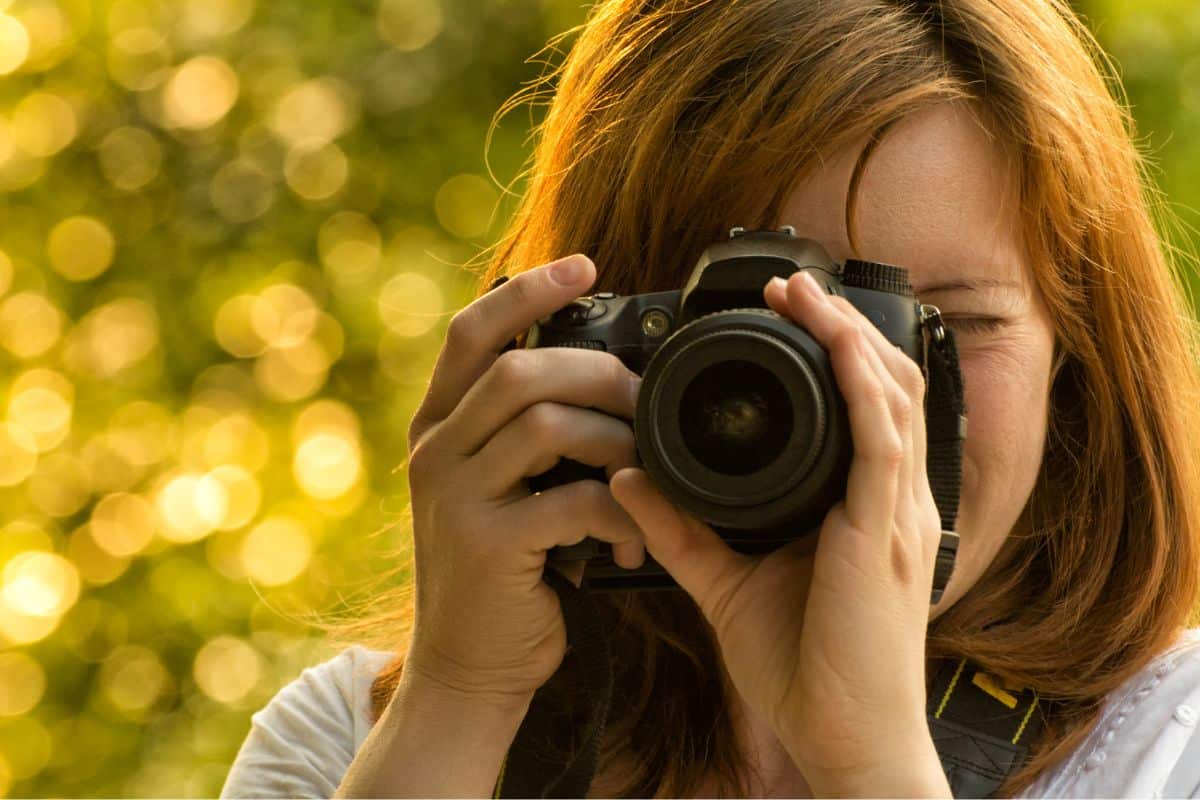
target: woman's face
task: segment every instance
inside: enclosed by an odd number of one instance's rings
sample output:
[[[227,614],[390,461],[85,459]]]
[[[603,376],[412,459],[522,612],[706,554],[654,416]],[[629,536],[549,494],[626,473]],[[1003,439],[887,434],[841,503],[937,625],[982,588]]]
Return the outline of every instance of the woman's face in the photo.
[[[961,541],[953,577],[933,616],[955,603],[977,581],[1012,530],[1032,490],[1041,461],[1047,421],[1053,333],[1047,309],[1034,282],[1019,225],[1015,169],[966,106],[946,103],[913,115],[892,128],[868,160],[858,189],[854,223],[857,254],[851,250],[845,223],[847,186],[862,144],[829,157],[790,195],[780,223],[794,225],[797,235],[820,241],[837,261],[853,256],[907,267],[918,301],[936,305],[955,330],[965,386],[968,426],[958,524]]]

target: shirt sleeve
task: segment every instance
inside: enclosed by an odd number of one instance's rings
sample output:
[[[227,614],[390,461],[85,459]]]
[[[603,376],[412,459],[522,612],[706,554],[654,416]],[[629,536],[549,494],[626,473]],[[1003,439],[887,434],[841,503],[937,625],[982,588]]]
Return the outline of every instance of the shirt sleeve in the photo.
[[[353,652],[347,650],[322,664],[304,669],[299,677],[282,688],[266,706],[251,716],[251,728],[234,760],[220,794],[220,798],[331,798],[354,757],[354,720],[352,710],[345,694],[346,676],[353,664]]]

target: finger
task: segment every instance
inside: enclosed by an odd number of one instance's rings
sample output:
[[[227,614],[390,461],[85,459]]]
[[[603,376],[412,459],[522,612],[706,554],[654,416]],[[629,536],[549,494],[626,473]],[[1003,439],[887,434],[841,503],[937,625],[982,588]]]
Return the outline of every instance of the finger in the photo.
[[[414,416],[409,435],[410,451],[428,427],[446,418],[456,407],[463,396],[509,342],[539,319],[556,311],[583,293],[596,279],[595,265],[584,254],[574,254],[519,274],[499,287],[478,298],[455,314],[450,323],[443,346],[435,365],[428,390]]]
[[[712,622],[720,605],[720,599],[733,589],[738,579],[753,562],[750,558],[734,551],[707,525],[691,516],[682,513],[659,492],[642,468],[625,468],[613,475],[610,485],[613,496],[629,513],[643,532],[646,550],[695,600]]]
[[[541,474],[552,468],[563,457],[604,469],[608,479],[620,468],[638,465],[636,442],[632,429],[628,423],[615,417],[575,406],[543,401],[530,406],[494,435],[483,448],[463,465],[462,473],[464,482],[489,499],[500,497],[508,493],[525,478]]]
[[[872,351],[884,366],[892,382],[889,386],[889,394],[899,390],[907,400],[910,411],[907,426],[901,426],[898,419],[898,428],[908,441],[911,452],[910,467],[906,472],[905,485],[917,486],[926,476],[926,433],[925,404],[926,382],[923,372],[916,362],[886,338],[882,331],[846,299],[841,297],[830,297],[831,302],[845,313],[858,320],[872,345]],[[892,403],[894,410],[900,403]]]
[[[845,502],[848,519],[859,530],[878,536],[890,535],[897,501],[899,475],[905,455],[903,440],[896,428],[886,388],[870,359],[868,336],[858,323],[836,307],[814,282],[802,272],[789,278],[786,289],[787,301],[795,319],[828,351],[839,388],[846,401],[854,450],[847,485]]]
[[[499,511],[497,528],[506,532],[518,531],[516,544],[535,559],[552,547],[577,544],[589,536],[612,545],[614,562],[629,569],[639,567],[644,561],[644,538],[642,530],[621,505],[615,501],[608,485],[594,480],[580,480],[554,487],[504,507]]]
[[[920,482],[927,479],[927,440],[925,410],[926,381],[920,367],[897,346],[890,342],[879,329],[845,298],[833,296],[827,296],[836,308],[858,320],[877,354],[887,368],[888,372],[908,397],[912,406],[910,439],[912,451],[909,473],[915,489],[919,488]],[[794,320],[798,314],[792,310],[788,300],[787,282],[780,279],[769,282],[764,288],[764,297],[773,311]]]
[[[601,410],[628,419],[633,419],[640,377],[629,369],[615,356],[607,352],[561,347],[512,350],[503,354],[470,389],[436,434],[443,445],[464,457],[476,453],[501,428],[534,403],[548,401]]]
[[[901,387],[885,363],[878,349],[881,345],[873,341],[868,329],[878,329],[858,313],[851,315],[846,308],[834,302],[842,311],[852,318],[857,314],[859,327],[866,335],[867,345],[865,349],[867,358],[880,381],[884,387],[894,426],[901,439],[904,454],[898,476],[899,483],[897,499],[898,507],[906,507],[912,495],[913,444],[912,437],[912,420],[916,415],[913,410],[913,402]],[[892,348],[885,338],[880,335],[884,348]]]

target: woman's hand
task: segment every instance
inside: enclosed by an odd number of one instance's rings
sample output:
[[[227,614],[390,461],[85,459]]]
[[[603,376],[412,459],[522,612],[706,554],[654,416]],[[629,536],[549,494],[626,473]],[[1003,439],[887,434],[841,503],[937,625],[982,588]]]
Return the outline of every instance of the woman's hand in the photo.
[[[763,293],[771,309],[801,324],[829,352],[839,388],[846,399],[855,451],[844,499],[829,510],[815,543],[806,535],[766,556],[745,556],[730,549],[709,526],[673,506],[638,468],[621,469],[610,479],[612,493],[644,531],[646,549],[696,601],[715,630],[730,678],[746,702],[770,724],[817,796],[860,794],[879,796],[950,794],[925,719],[925,643],[934,563],[940,535],[940,519],[927,479],[923,376],[918,366],[892,344],[845,299],[827,297],[809,275],[802,273],[768,284]]]
[[[520,274],[459,311],[452,320],[426,395],[409,426],[409,477],[413,519],[416,599],[414,627],[404,675],[442,693],[495,705],[522,707],[560,665],[568,644],[559,598],[542,577],[549,547],[579,543],[587,534],[612,544],[615,559],[623,566],[636,567],[644,560],[641,531],[600,480],[579,480],[531,495],[524,479],[549,470],[564,456],[605,470],[607,476],[638,462],[631,426],[639,378],[610,353],[568,348],[502,349],[514,336],[582,294],[595,281],[595,266],[580,254]],[[582,561],[563,570],[578,586],[585,565]]]

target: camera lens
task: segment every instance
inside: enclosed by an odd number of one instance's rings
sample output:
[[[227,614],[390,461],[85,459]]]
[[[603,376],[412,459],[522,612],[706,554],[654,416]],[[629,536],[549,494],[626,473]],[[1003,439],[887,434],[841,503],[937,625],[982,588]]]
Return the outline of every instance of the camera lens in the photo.
[[[721,474],[743,476],[765,469],[780,456],[792,435],[794,416],[787,390],[776,374],[756,363],[743,360],[731,360],[717,363],[702,369],[683,391],[679,423],[684,443],[693,456],[707,468]]]
[[[730,528],[754,530],[797,518],[836,484],[840,453],[845,449],[842,415],[827,354],[803,329],[766,308],[739,308],[712,312],[681,326],[655,353],[644,371],[635,424],[638,451],[650,475],[676,503],[705,519]]]

